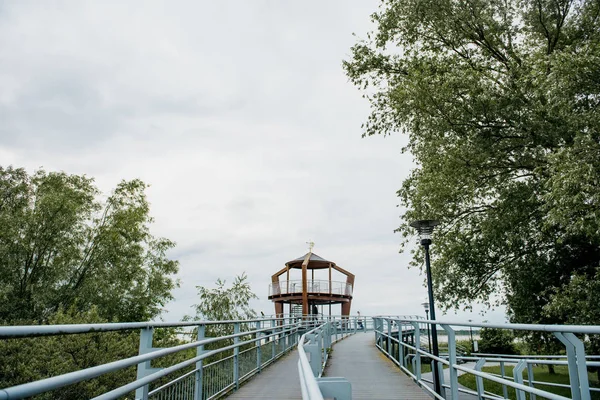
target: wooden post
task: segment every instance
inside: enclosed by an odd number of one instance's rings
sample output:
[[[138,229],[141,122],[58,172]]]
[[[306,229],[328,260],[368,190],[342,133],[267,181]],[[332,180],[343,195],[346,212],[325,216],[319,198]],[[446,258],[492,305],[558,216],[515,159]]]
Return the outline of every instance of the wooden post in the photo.
[[[309,314],[308,296],[307,277],[307,269],[311,254],[311,252],[307,253],[302,265],[302,314],[305,316]]]
[[[332,289],[332,266],[330,262],[329,265],[329,293],[331,297]]]

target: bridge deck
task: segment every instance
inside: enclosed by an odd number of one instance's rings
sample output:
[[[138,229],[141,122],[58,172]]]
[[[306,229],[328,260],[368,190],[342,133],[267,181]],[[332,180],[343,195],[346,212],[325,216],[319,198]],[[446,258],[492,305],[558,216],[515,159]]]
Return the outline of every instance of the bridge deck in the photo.
[[[407,376],[375,347],[373,331],[365,333],[358,333],[350,336],[335,345],[324,375],[331,377],[345,377],[352,383],[352,400],[365,399],[390,399],[431,400],[430,396]]]
[[[373,332],[352,335],[334,345],[334,350],[325,371],[324,376],[348,378],[352,385],[352,400],[365,399],[390,399],[431,400],[430,396],[415,384],[409,377],[404,374],[375,347]],[[301,395],[297,368],[298,356],[297,351],[292,351],[254,377],[237,391],[231,394],[227,399],[301,399]]]
[[[272,364],[263,369],[261,373],[253,377],[238,390],[226,398],[230,399],[298,399],[302,399],[297,366],[299,356],[297,350],[295,350],[283,356]]]

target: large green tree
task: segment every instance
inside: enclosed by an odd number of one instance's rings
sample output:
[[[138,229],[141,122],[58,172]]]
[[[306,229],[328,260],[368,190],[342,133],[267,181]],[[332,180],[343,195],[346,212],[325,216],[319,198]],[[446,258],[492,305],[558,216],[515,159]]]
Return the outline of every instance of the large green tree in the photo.
[[[364,126],[365,135],[405,133],[416,165],[397,193],[405,210],[399,230],[408,241],[414,234],[407,224],[414,219],[435,218],[443,223],[435,234],[433,270],[437,298],[447,307],[469,306],[474,302],[493,303],[494,293],[506,304],[512,321],[533,322],[559,322],[575,285],[598,280],[600,253],[600,0],[384,0],[372,17],[376,29],[357,43],[344,67],[350,80],[363,90],[373,109]],[[595,313],[579,314],[578,323],[600,323]],[[413,263],[420,266],[422,259],[418,254]]]
[[[141,180],[123,181],[103,200],[92,178],[60,172],[37,171],[30,175],[25,170],[10,167],[0,167],[0,322],[23,320],[31,322],[44,322],[59,309],[89,310],[94,305],[102,318],[111,322],[148,320],[159,315],[164,304],[172,298],[171,291],[177,284],[173,276],[178,270],[178,262],[169,258],[166,253],[175,244],[167,239],[154,237],[149,230],[152,219],[149,214],[149,205],[145,195],[146,186]]]

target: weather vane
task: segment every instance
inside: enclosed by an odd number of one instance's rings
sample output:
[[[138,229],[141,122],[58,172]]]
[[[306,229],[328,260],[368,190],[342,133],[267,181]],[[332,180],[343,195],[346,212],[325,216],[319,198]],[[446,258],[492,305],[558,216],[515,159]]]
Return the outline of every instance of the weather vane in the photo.
[[[309,245],[309,252],[312,252],[313,248],[315,244],[313,241],[309,241],[305,243]]]

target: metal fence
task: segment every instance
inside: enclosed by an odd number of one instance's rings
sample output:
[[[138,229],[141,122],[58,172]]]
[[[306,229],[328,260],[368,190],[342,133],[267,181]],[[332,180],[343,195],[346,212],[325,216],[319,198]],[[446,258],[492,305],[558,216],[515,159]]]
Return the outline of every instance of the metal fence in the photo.
[[[137,366],[137,380],[100,395],[95,399],[113,399],[131,395],[135,391],[135,399],[185,399],[202,400],[216,398],[239,387],[240,383],[247,379],[294,347],[302,333],[316,325],[318,321],[289,316],[279,318],[233,321],[202,321],[167,323],[133,323],[27,326],[0,327],[0,340],[56,335],[65,335],[140,330],[139,355],[21,385],[0,389],[0,400],[25,398],[54,390],[132,366]],[[176,328],[180,344],[161,349],[153,347],[153,337],[156,328]],[[191,357],[165,368],[153,368],[151,362],[188,350],[195,350]],[[211,332],[222,333],[215,337],[208,337]]]
[[[343,377],[322,377],[333,344],[352,334],[373,329],[372,318],[355,316],[349,317],[327,317],[322,324],[302,335],[298,344],[298,350],[299,356],[298,369],[303,400],[322,400],[326,398],[334,398],[340,400],[351,400],[352,396],[350,383]]]
[[[467,324],[460,322],[427,320],[410,318],[382,316],[374,318],[376,346],[423,388],[436,398],[443,399],[432,389],[433,381],[424,377],[421,371],[422,363],[430,361],[433,370],[433,359],[438,361],[438,373],[445,398],[459,399],[459,392],[469,393],[481,399],[508,399],[508,388],[514,388],[517,400],[534,399],[538,396],[548,399],[565,399],[569,398],[542,389],[541,387],[564,387],[570,390],[572,399],[589,400],[593,391],[599,392],[600,388],[590,388],[587,367],[600,367],[599,356],[586,356],[584,342],[592,335],[600,335],[600,326],[539,325],[527,324]],[[455,327],[491,328],[516,331],[523,334],[544,332],[551,335],[564,345],[566,355],[532,356],[523,356],[484,354],[460,355],[456,341]],[[568,369],[570,384],[559,384],[535,379],[533,365],[565,365]],[[434,323],[442,328],[447,338],[447,349],[437,357],[431,354],[428,346],[423,344],[427,342],[428,328]],[[466,373],[475,376],[476,391],[459,387],[458,374]],[[485,382],[496,382],[502,386],[502,396],[485,390]],[[486,363],[499,366],[500,374],[489,373],[482,370]],[[506,373],[505,367],[509,364],[514,367],[512,376]],[[448,383],[444,377],[444,367],[449,370]],[[471,362],[471,367],[462,364],[466,362]],[[527,378],[523,377],[527,370]]]

